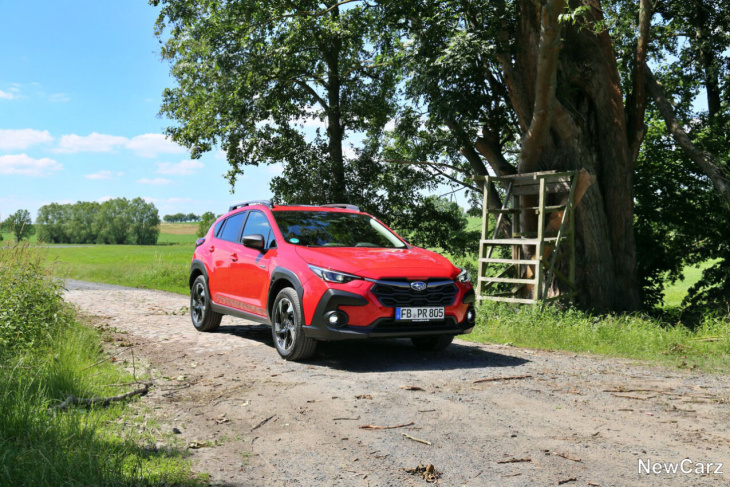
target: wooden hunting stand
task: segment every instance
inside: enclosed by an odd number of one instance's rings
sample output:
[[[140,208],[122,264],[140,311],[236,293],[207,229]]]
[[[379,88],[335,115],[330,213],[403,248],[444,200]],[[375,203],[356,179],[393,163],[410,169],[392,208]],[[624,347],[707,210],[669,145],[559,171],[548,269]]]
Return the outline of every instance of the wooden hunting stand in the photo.
[[[477,299],[532,304],[564,298],[573,298],[576,294],[575,275],[574,228],[574,213],[573,202],[578,176],[578,172],[560,172],[551,171],[500,177],[478,176],[474,179],[484,181],[483,217],[479,254],[479,271],[477,285]],[[506,188],[503,207],[499,209],[489,209],[488,204],[491,182]],[[521,233],[520,228],[521,219],[527,216],[528,212],[537,216],[537,231],[529,234]],[[553,276],[569,288],[570,292],[547,298],[547,293]],[[570,258],[568,276],[559,270],[556,265],[566,258]],[[511,248],[511,256],[500,255],[493,257],[494,249],[499,248]],[[521,197],[536,200],[537,206],[521,206]],[[495,215],[496,225],[490,236],[489,229],[490,215]],[[535,250],[531,258],[525,255],[526,250],[529,254],[532,246]]]

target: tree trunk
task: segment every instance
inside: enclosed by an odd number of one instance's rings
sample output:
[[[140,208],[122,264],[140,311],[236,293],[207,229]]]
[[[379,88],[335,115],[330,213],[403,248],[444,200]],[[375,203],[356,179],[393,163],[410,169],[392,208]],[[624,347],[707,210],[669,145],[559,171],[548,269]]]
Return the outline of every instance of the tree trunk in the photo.
[[[339,56],[342,48],[342,40],[335,36],[331,41],[330,50],[325,54],[328,67],[327,100],[328,105],[327,116],[328,121],[327,132],[329,144],[328,149],[332,166],[333,186],[330,192],[336,200],[330,203],[347,203],[344,160],[342,147],[344,130],[342,126],[341,113],[341,89]],[[334,22],[338,22],[339,14],[339,9],[336,5],[331,12]]]
[[[618,70],[610,38],[607,32],[596,33],[584,26],[564,25],[563,30],[563,44],[556,70],[557,85],[555,95],[556,99],[548,135],[542,144],[536,164],[527,166],[532,170],[569,170],[584,169],[596,177],[596,182],[589,188],[576,211],[576,249],[578,300],[587,307],[601,310],[632,311],[638,309],[640,304],[636,268],[636,254],[633,227],[633,168]],[[520,3],[520,28],[518,32],[516,62],[510,67],[513,72],[505,75],[524,87],[523,92],[528,101],[519,100],[519,105],[535,107],[545,86],[536,85],[552,81],[538,70],[538,57],[541,35],[541,14],[532,1],[525,0]],[[587,0],[586,4],[594,7],[587,15],[591,24],[603,19],[597,0]],[[510,92],[513,99],[518,91],[512,87]],[[570,7],[581,5],[575,0]],[[529,118],[535,120],[531,112]]]

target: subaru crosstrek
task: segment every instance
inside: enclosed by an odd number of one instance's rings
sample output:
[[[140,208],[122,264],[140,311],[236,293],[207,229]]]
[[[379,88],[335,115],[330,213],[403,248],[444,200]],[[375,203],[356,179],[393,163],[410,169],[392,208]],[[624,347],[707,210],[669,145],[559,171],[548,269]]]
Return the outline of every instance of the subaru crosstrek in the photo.
[[[457,267],[438,254],[409,244],[378,220],[350,205],[274,205],[265,200],[236,204],[212,225],[205,237],[197,240],[189,278],[192,323],[198,331],[212,331],[219,327],[223,314],[271,325],[274,345],[279,353],[286,360],[302,360],[313,356],[318,341],[373,338],[409,338],[419,350],[440,350],[446,348],[456,335],[470,333],[475,323],[474,294],[468,271]]]

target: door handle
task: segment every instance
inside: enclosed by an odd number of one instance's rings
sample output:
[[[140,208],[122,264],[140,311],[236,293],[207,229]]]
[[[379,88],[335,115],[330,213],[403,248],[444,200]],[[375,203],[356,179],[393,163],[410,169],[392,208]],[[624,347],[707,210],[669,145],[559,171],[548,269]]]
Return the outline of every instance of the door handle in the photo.
[[[208,252],[214,252],[215,250],[215,246],[211,245],[208,250],[210,251]]]
[[[237,254],[233,253],[232,255],[231,253],[231,259],[233,262],[237,262],[238,258]]]

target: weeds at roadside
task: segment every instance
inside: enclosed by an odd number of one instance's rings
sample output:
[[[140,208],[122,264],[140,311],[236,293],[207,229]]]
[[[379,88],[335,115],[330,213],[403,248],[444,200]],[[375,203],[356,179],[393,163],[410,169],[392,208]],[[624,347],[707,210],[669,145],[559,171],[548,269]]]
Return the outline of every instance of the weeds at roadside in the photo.
[[[53,408],[70,395],[78,397],[106,397],[128,391],[139,378],[116,367],[100,347],[101,337],[96,330],[78,323],[72,310],[63,302],[61,283],[48,277],[41,252],[26,245],[4,248],[0,255],[0,426],[0,485],[35,486],[74,485],[78,486],[203,485],[204,479],[193,475],[181,449],[172,448],[158,449],[146,421],[124,403],[113,403],[108,406],[72,406],[61,411]]]
[[[693,330],[681,323],[669,324],[655,318],[641,314],[625,315],[594,315],[574,309],[561,310],[554,307],[539,308],[530,306],[519,306],[490,302],[482,302],[477,311],[477,325],[471,335],[463,336],[466,340],[478,342],[490,342],[530,348],[563,350],[647,360],[680,368],[698,368],[709,371],[724,372],[730,369],[730,322],[720,317],[708,317]]]

